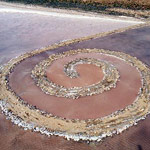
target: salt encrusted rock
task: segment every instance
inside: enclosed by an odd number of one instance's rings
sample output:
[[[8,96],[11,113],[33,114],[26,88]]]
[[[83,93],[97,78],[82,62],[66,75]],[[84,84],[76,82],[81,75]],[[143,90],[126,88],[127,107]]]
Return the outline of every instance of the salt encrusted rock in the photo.
[[[104,77],[102,81],[100,81],[97,83],[84,87],[85,88],[79,87],[65,88],[64,86],[58,85],[50,80],[48,78],[47,80],[46,71],[47,67],[51,65],[55,61],[58,59],[71,56],[80,53],[104,53],[101,51],[99,51],[95,49],[91,50],[92,49],[82,49],[84,50],[69,51],[62,53],[58,54],[54,54],[52,55],[47,59],[43,61],[36,65],[32,71],[31,76],[34,80],[37,86],[39,86],[43,92],[47,94],[52,95],[59,97],[64,97],[72,99],[77,99],[84,96],[91,96],[102,93],[111,89],[111,88],[115,88],[120,76],[118,71],[116,67],[108,62],[92,58],[82,58],[74,60],[68,63],[64,66],[64,71],[68,77],[69,76],[71,78],[76,78],[80,75],[76,72],[75,67],[76,65],[81,64],[93,64],[103,69]]]
[[[108,136],[112,136],[114,134],[119,134],[131,126],[136,125],[139,120],[144,119],[149,112],[150,108],[150,102],[149,104],[150,97],[149,93],[150,89],[150,71],[148,67],[136,58],[126,54],[119,52],[115,52],[106,50],[102,50],[94,49],[95,52],[103,53],[105,54],[112,55],[124,61],[133,66],[138,70],[141,75],[142,86],[134,103],[121,110],[115,112],[110,115],[106,116],[102,118],[92,119],[88,119],[88,121],[82,120],[76,120],[74,121],[54,116],[51,114],[46,114],[34,107],[34,109],[31,109],[32,107],[21,99],[10,89],[8,80],[8,76],[15,66],[15,65],[19,63],[26,58],[31,56],[34,54],[27,54],[21,56],[12,61],[5,66],[2,70],[1,77],[0,75],[1,82],[0,95],[0,106],[3,112],[7,117],[7,119],[10,119],[14,124],[18,124],[18,126],[22,126],[25,130],[29,129],[36,132],[40,132],[49,136],[54,135],[62,136],[68,139],[68,140],[72,139],[78,141],[78,140],[95,141],[100,141],[104,138]],[[46,120],[50,124],[54,122],[56,127],[55,131],[52,126],[48,128],[44,126],[40,121],[40,119],[44,117],[46,123]],[[93,49],[85,49],[84,51],[88,53],[93,51]],[[17,113],[17,108],[21,108],[23,112],[20,115],[19,110]],[[29,115],[27,119],[22,116],[25,114],[28,113]],[[66,129],[67,125],[73,127],[69,129],[68,133]],[[39,119],[36,123],[32,122],[32,119],[36,121],[35,117]],[[63,125],[62,127],[58,126],[59,120]],[[69,50],[67,53],[62,53],[69,56],[70,52]],[[78,50],[79,54],[83,50]],[[74,50],[72,54],[77,54]],[[79,129],[75,132],[74,128]],[[34,113],[34,115],[30,116],[31,113]],[[14,102],[12,104],[12,97]],[[55,55],[53,55],[53,60],[54,59]],[[39,52],[38,51],[34,53],[35,54]],[[58,129],[59,127],[59,131],[57,129]]]

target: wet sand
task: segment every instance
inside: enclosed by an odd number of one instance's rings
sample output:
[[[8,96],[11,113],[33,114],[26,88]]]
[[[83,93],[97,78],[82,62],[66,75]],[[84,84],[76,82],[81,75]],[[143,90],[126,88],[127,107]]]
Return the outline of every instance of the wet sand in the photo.
[[[67,13],[60,10],[56,12],[42,11],[32,9],[20,8],[2,5],[0,5],[0,64],[4,64],[9,60],[26,52],[53,44],[58,43],[62,41],[74,39],[92,35],[99,33],[111,31],[122,28],[142,23],[140,20],[124,19],[119,19],[98,15],[96,17],[89,15],[81,14],[77,12],[74,15],[71,11]]]

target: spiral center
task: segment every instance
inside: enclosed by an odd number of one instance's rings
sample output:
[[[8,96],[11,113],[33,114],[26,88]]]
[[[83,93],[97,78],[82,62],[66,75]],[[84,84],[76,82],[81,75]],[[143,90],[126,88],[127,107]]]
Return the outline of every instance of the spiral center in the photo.
[[[104,76],[103,71],[101,68],[96,66],[97,65],[89,64],[78,64],[75,68],[75,69],[79,74],[80,75],[76,78],[69,78],[63,71],[63,63],[60,58],[57,63],[53,63],[52,65],[48,67],[46,71],[46,76],[47,74],[48,79],[59,85],[62,85],[67,88],[76,87],[82,87],[97,83],[98,82],[102,80]]]

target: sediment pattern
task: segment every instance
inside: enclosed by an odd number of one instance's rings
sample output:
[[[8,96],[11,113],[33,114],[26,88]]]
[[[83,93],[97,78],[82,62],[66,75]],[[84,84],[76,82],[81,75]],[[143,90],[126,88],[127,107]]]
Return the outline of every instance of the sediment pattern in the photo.
[[[0,79],[0,97],[1,101],[0,105],[3,111],[8,117],[10,119],[16,124],[25,128],[26,129],[30,129],[40,132],[49,136],[52,135],[57,135],[66,137],[68,139],[79,140],[100,141],[107,136],[111,136],[116,133],[117,135],[129,127],[136,124],[139,120],[144,119],[149,112],[150,88],[150,69],[146,65],[136,58],[121,52],[116,52],[107,50],[99,49],[83,49],[79,50],[64,52],[68,55],[74,52],[96,52],[101,53],[115,57],[116,57],[136,68],[139,72],[141,76],[142,87],[140,89],[137,97],[133,103],[125,108],[115,112],[109,115],[102,118],[84,120],[63,118],[46,113],[44,110],[40,110],[35,107],[30,105],[14,93],[10,87],[8,78],[11,73],[16,65],[25,59],[33,56],[33,53],[28,53],[17,58],[11,61],[5,66],[2,69]],[[34,54],[38,53],[39,53],[37,50]]]
[[[115,66],[112,65],[107,62],[98,60],[99,59],[85,58],[81,58],[70,62],[64,66],[64,71],[66,74],[68,76],[72,78],[76,78],[80,75],[75,71],[74,67],[78,64],[93,64],[103,69],[104,76],[103,80],[98,82],[98,83],[84,87],[80,87],[66,88],[64,86],[58,85],[47,79],[46,75],[46,71],[47,67],[51,65],[55,61],[64,57],[68,57],[72,55],[75,55],[81,53],[102,53],[102,51],[94,50],[88,50],[84,49],[84,50],[71,51],[62,53],[63,54],[55,54],[51,55],[48,59],[41,62],[37,65],[35,67],[32,71],[32,77],[35,81],[38,87],[39,86],[42,90],[42,91],[46,93],[47,94],[54,95],[58,97],[63,97],[77,99],[80,97],[85,96],[91,96],[97,94],[99,94],[105,91],[109,90],[113,87],[114,89],[116,86],[116,82],[118,81],[119,77],[119,73]]]

